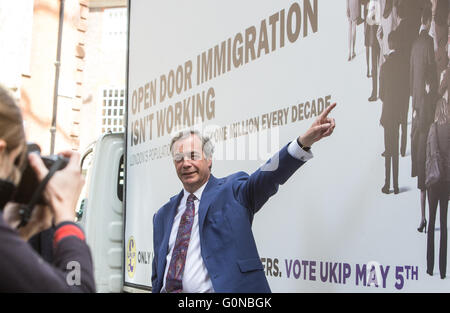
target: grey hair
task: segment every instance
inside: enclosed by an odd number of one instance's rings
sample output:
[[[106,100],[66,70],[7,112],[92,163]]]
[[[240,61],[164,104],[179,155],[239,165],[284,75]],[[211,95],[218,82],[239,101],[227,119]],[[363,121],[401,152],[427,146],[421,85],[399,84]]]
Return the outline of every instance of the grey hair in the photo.
[[[186,130],[188,131],[183,131],[179,132],[176,136],[172,138],[170,145],[170,150],[173,155],[173,145],[178,141],[189,137],[192,135],[196,135],[202,142],[202,150],[207,160],[208,159],[212,159],[214,148],[213,143],[212,143],[210,138],[206,136],[203,136],[199,131],[195,130]]]

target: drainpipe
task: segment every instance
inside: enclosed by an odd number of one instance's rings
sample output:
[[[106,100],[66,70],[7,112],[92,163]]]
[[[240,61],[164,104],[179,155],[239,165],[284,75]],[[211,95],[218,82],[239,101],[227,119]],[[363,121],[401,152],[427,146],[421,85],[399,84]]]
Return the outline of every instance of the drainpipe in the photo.
[[[52,156],[54,153],[55,144],[56,126],[57,115],[58,97],[58,90],[60,69],[61,49],[62,35],[64,19],[64,0],[60,0],[59,22],[58,35],[57,50],[57,54],[55,63],[55,80],[53,98],[53,106],[52,121],[50,131],[51,134],[50,153]]]

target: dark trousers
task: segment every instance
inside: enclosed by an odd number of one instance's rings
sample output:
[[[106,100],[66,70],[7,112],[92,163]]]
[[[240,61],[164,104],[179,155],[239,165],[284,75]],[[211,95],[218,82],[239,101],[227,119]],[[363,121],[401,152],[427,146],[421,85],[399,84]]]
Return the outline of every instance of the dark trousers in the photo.
[[[434,247],[435,225],[437,209],[439,203],[440,215],[440,237],[439,260],[439,269],[441,278],[444,278],[446,274],[447,256],[447,217],[450,188],[450,182],[438,182],[429,189],[429,195],[428,199],[429,203],[429,215],[427,241],[427,272],[431,274],[433,273],[434,265]]]
[[[404,98],[403,96],[401,101],[402,101],[401,105],[403,108],[401,119],[401,137],[400,142],[401,140],[400,149],[401,154],[403,157],[406,153],[407,141],[407,126],[408,118],[409,106],[409,102],[410,98],[408,93]]]
[[[385,155],[385,183],[384,187],[390,189],[391,167],[392,169],[392,177],[394,189],[398,189],[399,160],[399,123],[393,123],[390,125],[386,125],[384,128]]]
[[[394,189],[398,189],[398,183],[399,163],[399,156],[397,155],[395,156],[385,156],[385,184],[384,186],[389,189],[390,188],[390,184],[391,162],[392,164],[392,173],[393,185]]]
[[[375,40],[371,46],[371,50],[372,72],[372,92],[371,96],[378,98],[378,72],[380,53],[380,47],[376,39]]]
[[[407,140],[407,121],[402,121],[401,126],[401,155],[404,156],[405,156],[406,152]]]

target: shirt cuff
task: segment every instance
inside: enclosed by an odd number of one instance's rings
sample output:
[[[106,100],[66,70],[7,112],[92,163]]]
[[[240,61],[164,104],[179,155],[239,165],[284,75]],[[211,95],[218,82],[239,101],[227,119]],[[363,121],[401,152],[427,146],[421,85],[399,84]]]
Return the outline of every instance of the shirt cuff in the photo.
[[[311,151],[306,151],[301,148],[297,142],[297,140],[294,140],[289,144],[287,149],[289,154],[293,157],[304,162],[305,162],[313,158],[313,155]]]

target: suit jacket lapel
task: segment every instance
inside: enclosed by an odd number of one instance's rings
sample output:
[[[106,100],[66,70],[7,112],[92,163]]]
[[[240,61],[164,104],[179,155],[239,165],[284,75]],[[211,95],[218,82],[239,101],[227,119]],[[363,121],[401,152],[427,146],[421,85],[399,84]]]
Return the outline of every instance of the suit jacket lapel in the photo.
[[[202,234],[203,226],[208,210],[213,200],[216,195],[215,189],[220,185],[219,180],[217,179],[211,174],[208,182],[202,194],[199,207],[199,228],[200,234]]]
[[[166,261],[168,250],[168,245],[171,232],[173,226],[173,222],[176,215],[179,204],[184,194],[184,190],[182,190],[178,195],[171,198],[170,200],[170,204],[167,211],[164,216],[164,236],[159,252],[159,264],[162,264],[159,267],[159,277],[163,277],[166,266]],[[198,212],[199,216],[199,228],[200,234],[202,234],[203,226],[208,210],[216,194],[214,191],[221,183],[211,174],[208,182],[202,194]]]

